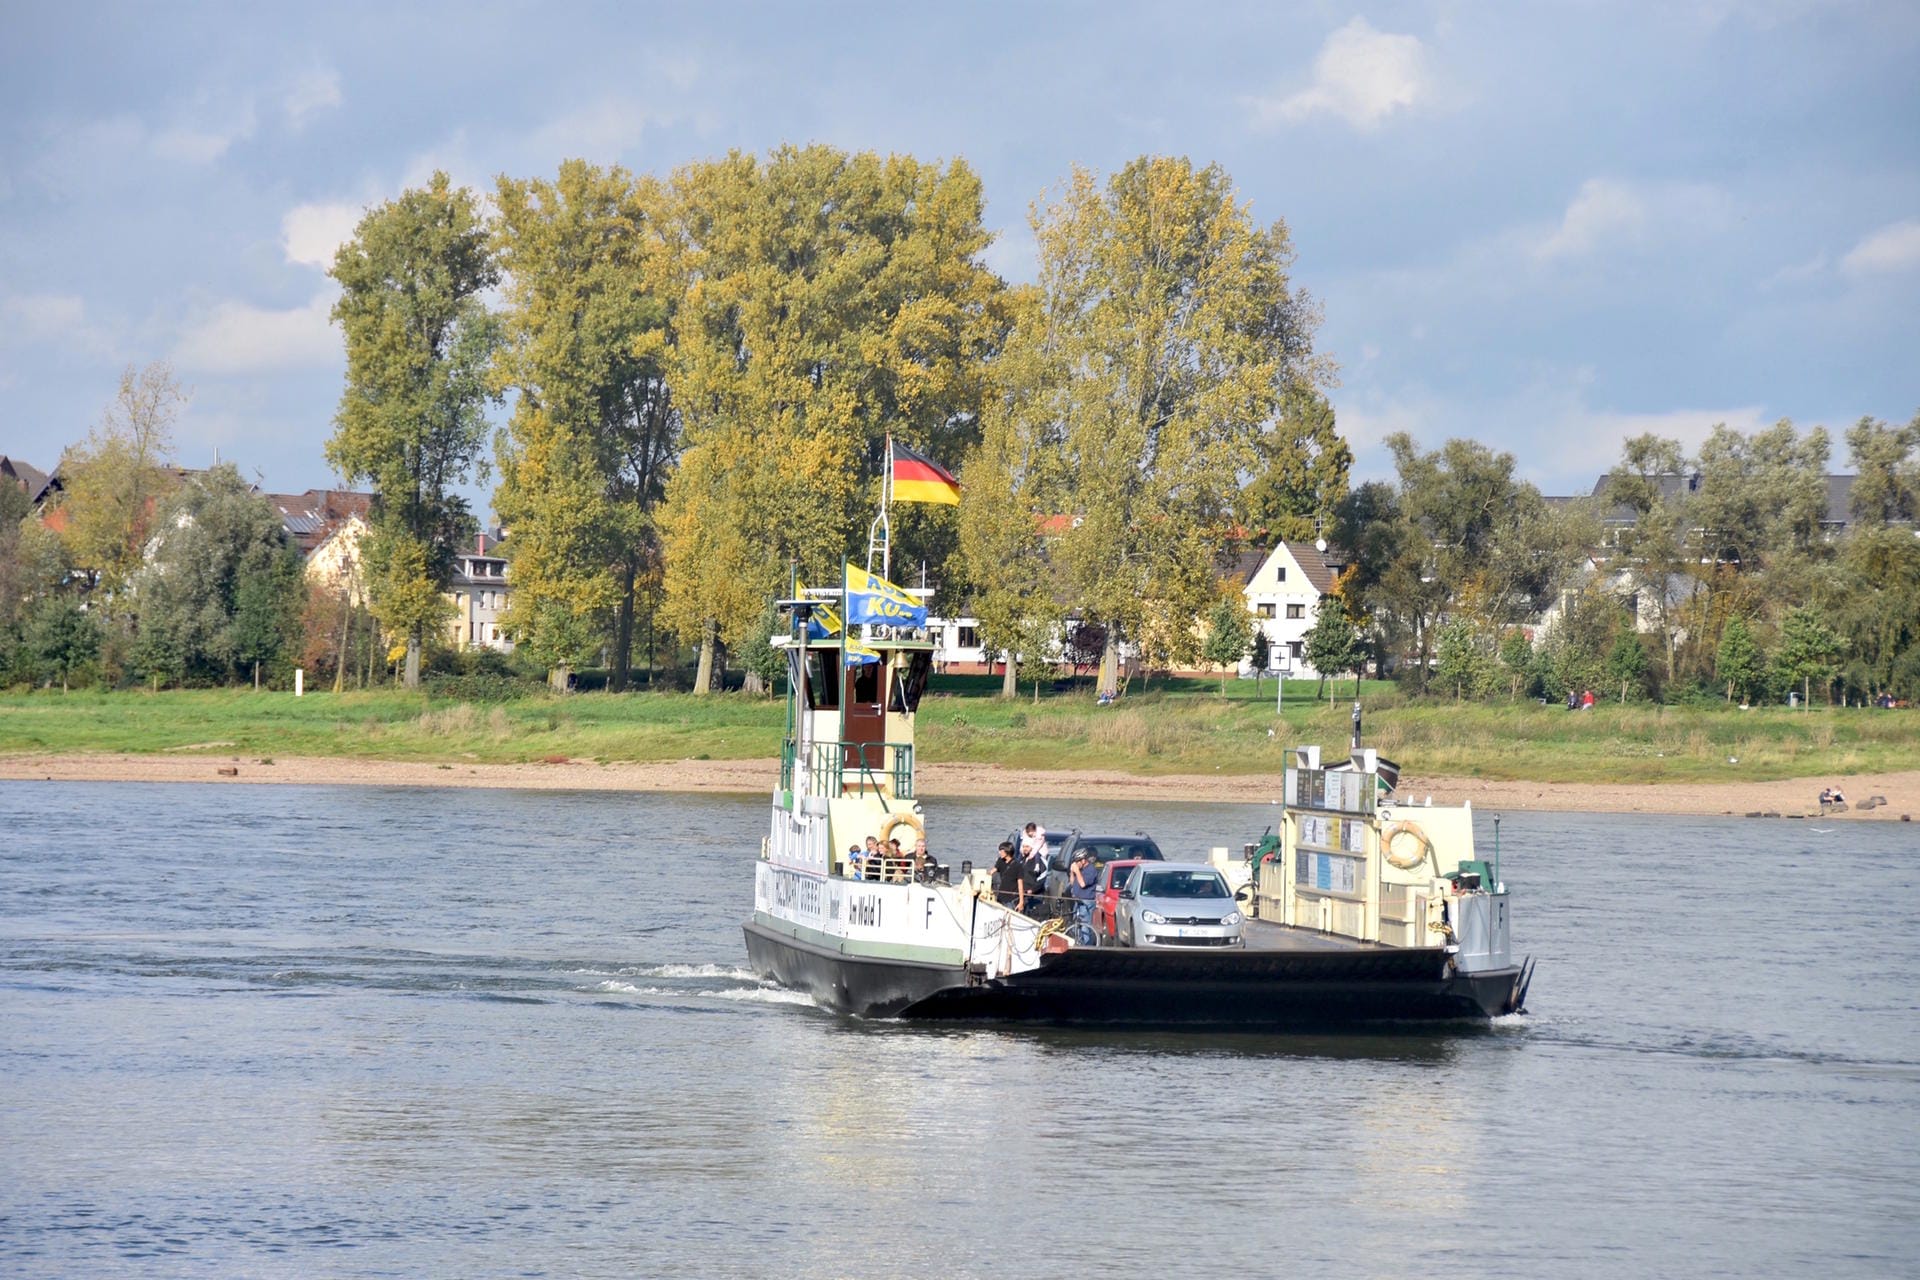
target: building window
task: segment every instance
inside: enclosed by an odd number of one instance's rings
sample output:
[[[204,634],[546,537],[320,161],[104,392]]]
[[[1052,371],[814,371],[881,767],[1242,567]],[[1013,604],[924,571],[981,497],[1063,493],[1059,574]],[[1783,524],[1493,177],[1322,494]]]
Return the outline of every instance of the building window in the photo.
[[[1276,573],[1277,581],[1284,582],[1287,580],[1287,569],[1283,566],[1276,566]]]
[[[1291,658],[1295,660],[1301,659],[1303,655],[1303,642],[1299,641],[1288,642],[1286,647]]]
[[[1269,602],[1257,604],[1255,608],[1255,615],[1262,619],[1275,619],[1275,605]]]
[[[979,635],[977,626],[962,625],[957,628],[958,638],[956,647],[964,649],[979,647]]]
[[[1286,606],[1286,618],[1290,620],[1304,620],[1304,605],[1297,603],[1291,603]]]

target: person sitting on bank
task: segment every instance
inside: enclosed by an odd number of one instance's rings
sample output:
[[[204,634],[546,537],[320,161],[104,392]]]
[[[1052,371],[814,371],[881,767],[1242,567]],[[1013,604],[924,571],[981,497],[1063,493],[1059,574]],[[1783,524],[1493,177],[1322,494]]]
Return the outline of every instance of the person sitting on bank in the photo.
[[[1026,879],[1021,862],[1016,856],[1012,843],[1002,841],[998,847],[997,856],[992,868],[992,887],[996,900],[1000,905],[1016,910],[1024,910],[1026,903]]]
[[[1073,918],[1078,921],[1090,920],[1098,890],[1099,868],[1088,849],[1082,848],[1076,851],[1070,868],[1068,893],[1073,902]]]

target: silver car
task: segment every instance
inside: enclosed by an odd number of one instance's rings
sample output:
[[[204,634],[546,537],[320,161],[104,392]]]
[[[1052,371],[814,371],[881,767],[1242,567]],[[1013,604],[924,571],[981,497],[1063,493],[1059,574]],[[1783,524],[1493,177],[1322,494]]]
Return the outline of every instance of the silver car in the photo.
[[[1134,871],[1120,891],[1115,923],[1121,945],[1144,947],[1244,947],[1244,919],[1223,876],[1208,863],[1144,863]]]

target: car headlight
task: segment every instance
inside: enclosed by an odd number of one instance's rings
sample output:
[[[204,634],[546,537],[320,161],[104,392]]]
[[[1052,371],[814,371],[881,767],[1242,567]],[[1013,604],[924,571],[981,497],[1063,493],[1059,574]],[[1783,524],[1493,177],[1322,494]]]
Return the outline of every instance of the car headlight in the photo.
[[[1236,911],[1227,913],[1219,922],[1222,926],[1230,927],[1240,925],[1243,919],[1242,915]]]
[[[1143,922],[1156,925],[1165,923],[1166,919],[1162,914],[1149,910],[1141,912],[1141,918]]]

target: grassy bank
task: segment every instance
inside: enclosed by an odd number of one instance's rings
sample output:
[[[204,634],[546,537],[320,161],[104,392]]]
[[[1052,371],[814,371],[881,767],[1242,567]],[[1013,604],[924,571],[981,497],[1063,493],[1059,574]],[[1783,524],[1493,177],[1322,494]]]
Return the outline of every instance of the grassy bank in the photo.
[[[777,755],[784,724],[782,703],[733,694],[702,698],[679,694],[526,696],[495,703],[466,702],[388,691],[306,696],[243,691],[0,694],[0,753],[163,752],[253,756],[350,756],[380,759],[504,763],[560,758],[607,761],[768,758]],[[1367,741],[1417,774],[1565,782],[1690,782],[1747,780],[1920,768],[1920,716],[1905,711],[1610,707],[1572,714],[1556,707],[1406,702],[1385,685],[1367,689]],[[1289,685],[1285,717],[1276,717],[1271,683],[1232,682],[1224,698],[1213,681],[1173,682],[1101,709],[1079,691],[1005,702],[988,695],[998,682],[942,680],[922,705],[920,737],[924,758],[1035,769],[1118,768],[1144,774],[1277,772],[1289,744],[1312,741],[1344,754],[1349,722],[1350,685],[1333,706],[1311,700],[1312,684]]]

